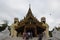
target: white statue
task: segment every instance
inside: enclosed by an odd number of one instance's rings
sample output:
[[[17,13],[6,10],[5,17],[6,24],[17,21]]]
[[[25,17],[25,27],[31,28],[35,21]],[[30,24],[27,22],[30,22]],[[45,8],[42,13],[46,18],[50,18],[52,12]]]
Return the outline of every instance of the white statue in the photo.
[[[11,30],[11,37],[17,37],[17,31],[15,30],[18,26],[19,22],[18,18],[14,18],[14,23],[10,26]]]
[[[43,24],[41,25],[46,27],[46,29],[43,33],[43,39],[45,40],[46,39],[47,40],[48,40],[49,36],[49,26],[46,22],[46,18],[44,16],[43,18],[42,16],[41,21]],[[44,39],[44,38],[45,38],[45,39]]]

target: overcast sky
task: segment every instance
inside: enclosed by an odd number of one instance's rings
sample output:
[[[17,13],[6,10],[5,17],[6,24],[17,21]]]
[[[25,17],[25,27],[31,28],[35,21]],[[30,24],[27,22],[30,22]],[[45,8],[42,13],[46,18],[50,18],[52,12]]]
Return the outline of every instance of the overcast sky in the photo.
[[[0,20],[5,20],[9,20],[9,24],[13,23],[13,21],[14,17],[18,17],[19,19],[20,20],[24,18],[24,15],[25,17],[27,13],[29,8],[29,4],[31,4],[31,9],[34,16],[40,21],[40,19],[42,16],[46,17],[47,21],[46,21],[49,25],[50,26],[49,29],[50,31],[53,27],[54,29],[54,26],[56,26],[60,24],[60,0],[0,0]],[[1,21],[0,22],[1,24]]]

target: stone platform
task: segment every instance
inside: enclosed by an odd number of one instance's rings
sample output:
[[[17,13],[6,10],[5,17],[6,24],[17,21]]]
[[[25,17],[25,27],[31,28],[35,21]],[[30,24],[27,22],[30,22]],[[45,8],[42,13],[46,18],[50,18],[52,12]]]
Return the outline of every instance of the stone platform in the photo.
[[[8,37],[4,37],[6,38],[0,39],[1,40],[25,40],[21,37],[15,38]],[[37,39],[39,38],[35,37],[31,39],[28,40],[39,40]]]

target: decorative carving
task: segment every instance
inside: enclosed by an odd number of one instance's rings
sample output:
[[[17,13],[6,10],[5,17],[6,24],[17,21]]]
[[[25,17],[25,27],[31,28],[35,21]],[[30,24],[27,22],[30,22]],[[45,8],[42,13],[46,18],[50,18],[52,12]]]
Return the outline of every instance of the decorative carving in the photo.
[[[27,17],[23,17],[25,18],[18,23],[19,24],[17,28],[16,29],[17,32],[19,36],[20,33],[22,36],[23,32],[30,32],[34,33],[33,36],[35,36],[39,35],[39,33],[43,32],[46,28],[46,27],[41,25],[43,24],[37,20],[33,15],[30,8],[29,8],[28,12],[26,16]],[[38,28],[42,30],[37,30]],[[15,21],[19,19],[14,18],[17,19]]]

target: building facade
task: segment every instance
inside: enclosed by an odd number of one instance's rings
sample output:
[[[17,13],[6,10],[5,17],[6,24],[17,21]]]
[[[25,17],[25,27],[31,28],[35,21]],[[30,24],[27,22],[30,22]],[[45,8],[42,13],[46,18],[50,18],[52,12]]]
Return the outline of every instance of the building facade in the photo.
[[[23,18],[20,22],[19,21],[17,22],[17,21],[14,22],[15,25],[15,23],[16,22],[18,23],[17,25],[19,26],[14,25],[12,26],[11,27],[15,26],[14,27],[14,29],[17,33],[16,32],[17,36],[22,36],[24,32],[28,33],[28,32],[32,33],[33,37],[37,37],[38,35],[43,33],[45,30],[47,33],[45,34],[49,34],[48,33],[47,31],[48,31],[48,27],[46,23],[41,22],[36,19],[32,13],[30,6],[29,9],[25,18],[24,16],[24,20]],[[16,19],[17,20],[19,19]],[[45,19],[45,21],[46,21],[46,20]],[[12,33],[11,32],[11,34],[12,34]],[[15,34],[15,36],[16,36],[16,35]],[[15,19],[14,19],[14,20],[15,20]]]

